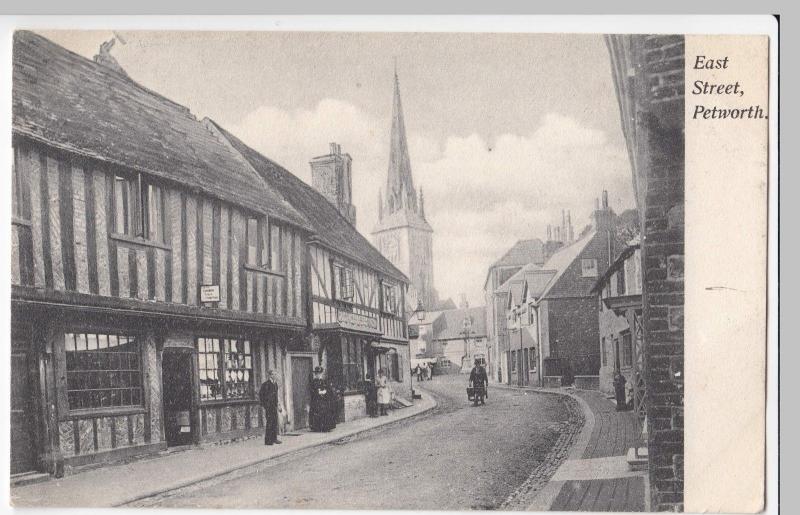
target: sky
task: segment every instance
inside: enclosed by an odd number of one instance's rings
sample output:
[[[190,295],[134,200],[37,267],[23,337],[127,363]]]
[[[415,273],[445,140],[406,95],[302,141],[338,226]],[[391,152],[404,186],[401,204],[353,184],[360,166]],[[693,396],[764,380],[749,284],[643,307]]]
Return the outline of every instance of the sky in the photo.
[[[546,238],[547,224],[560,225],[562,208],[571,210],[576,235],[588,222],[595,198],[608,189],[610,205],[618,212],[634,206],[630,166],[621,130],[608,53],[601,35],[523,34],[284,32],[183,32],[124,31],[111,53],[133,80],[189,108],[198,119],[209,117],[310,184],[310,158],[328,153],[329,142],[337,142],[353,159],[353,199],[357,212],[357,229],[368,237],[377,220],[377,197],[387,178],[394,68],[398,73],[415,186],[424,190],[426,216],[434,231],[434,283],[442,298],[458,299],[462,292],[473,306],[483,304],[483,284],[489,266],[519,239]],[[114,36],[111,31],[39,31],[42,35],[90,59],[102,42]]]

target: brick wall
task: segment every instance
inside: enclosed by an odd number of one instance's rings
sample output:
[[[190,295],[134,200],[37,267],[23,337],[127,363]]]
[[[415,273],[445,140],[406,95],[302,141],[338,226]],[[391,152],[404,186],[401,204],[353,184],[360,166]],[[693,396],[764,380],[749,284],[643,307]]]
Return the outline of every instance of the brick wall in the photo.
[[[584,297],[582,298],[565,298],[549,299],[548,304],[549,321],[548,319],[550,348],[548,357],[554,357],[565,358],[569,361],[573,374],[582,375],[597,375],[599,371],[599,349],[597,344],[599,337],[598,305],[595,297]]]
[[[652,509],[660,511],[683,511],[683,463],[684,445],[683,422],[683,378],[684,232],[684,37],[671,35],[641,35],[637,36],[609,36],[607,40],[622,116],[622,123],[634,171],[633,181],[642,218],[643,324],[645,343],[645,376],[648,392],[647,417],[648,422],[649,474]]]

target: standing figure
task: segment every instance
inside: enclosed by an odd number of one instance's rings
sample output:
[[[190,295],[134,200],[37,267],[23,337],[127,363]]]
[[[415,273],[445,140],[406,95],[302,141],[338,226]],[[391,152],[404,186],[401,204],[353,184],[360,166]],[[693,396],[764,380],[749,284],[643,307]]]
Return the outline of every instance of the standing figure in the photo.
[[[616,411],[623,411],[627,410],[626,394],[625,387],[626,383],[626,379],[618,369],[614,374],[613,382],[615,393],[616,407]]]
[[[371,375],[367,374],[365,380],[364,387],[367,413],[369,417],[374,418],[378,416],[378,409],[377,388]]]
[[[265,445],[281,444],[282,442],[278,440],[278,435],[279,413],[283,412],[278,400],[278,386],[275,377],[275,372],[271,368],[267,373],[267,380],[261,386],[259,392],[259,400],[261,405],[265,412]]]
[[[417,376],[417,380],[420,382],[424,380],[424,373],[422,368],[418,363],[415,368],[415,375]]]
[[[376,384],[377,388],[377,398],[381,416],[388,416],[387,408],[391,402],[391,390],[385,370],[382,367],[379,371]]]
[[[427,362],[423,362],[423,368],[422,366],[423,376],[423,380],[425,379],[430,380],[431,378],[431,367]]]
[[[479,360],[476,359],[473,367],[470,373],[469,383],[471,388],[473,388],[474,396],[474,405],[485,404],[484,397],[488,396],[487,387],[488,389],[488,377],[484,367],[480,364]]]
[[[330,423],[331,417],[330,413],[334,395],[333,389],[326,379],[323,378],[324,368],[317,366],[313,371],[309,419],[311,430],[317,432],[331,431]]]

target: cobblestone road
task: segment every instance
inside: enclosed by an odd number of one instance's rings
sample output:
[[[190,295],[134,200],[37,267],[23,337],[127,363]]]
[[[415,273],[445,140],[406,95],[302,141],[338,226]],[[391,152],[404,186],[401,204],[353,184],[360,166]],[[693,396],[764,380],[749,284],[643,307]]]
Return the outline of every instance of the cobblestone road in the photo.
[[[473,407],[466,401],[464,376],[442,376],[423,384],[436,398],[440,405],[427,414],[266,464],[255,473],[239,477],[222,478],[152,500],[146,504],[164,507],[414,509],[524,509],[530,496],[555,470],[566,454],[571,437],[580,429],[582,419],[575,401],[562,396],[510,390],[492,389],[486,406]]]

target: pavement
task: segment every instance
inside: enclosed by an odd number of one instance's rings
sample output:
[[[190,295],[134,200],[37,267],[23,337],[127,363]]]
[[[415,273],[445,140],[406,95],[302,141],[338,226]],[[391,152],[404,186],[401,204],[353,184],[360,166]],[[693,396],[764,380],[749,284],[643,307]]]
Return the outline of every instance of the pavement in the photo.
[[[163,453],[126,463],[114,464],[80,472],[63,478],[11,488],[11,504],[16,507],[110,507],[127,505],[229,474],[251,468],[272,460],[293,455],[307,449],[339,441],[380,427],[423,414],[435,408],[437,403],[431,395],[425,393],[411,407],[391,410],[388,417],[364,418],[340,424],[330,433],[318,433],[303,431],[281,437],[282,445],[265,446],[262,438],[258,437],[231,443],[193,447],[187,450]]]
[[[105,466],[37,484],[11,487],[11,501],[15,507],[143,507],[393,509],[569,511],[646,511],[647,485],[645,473],[628,471],[625,453],[635,443],[636,427],[632,412],[615,412],[615,404],[596,391],[537,389],[490,385],[486,406],[473,407],[466,399],[465,376],[441,376],[415,386],[424,396],[411,407],[393,411],[389,417],[365,418],[339,425],[330,433],[299,432],[299,436],[282,435],[283,445],[265,447],[260,438],[219,445],[197,447],[117,465]]]
[[[523,388],[527,390],[562,394],[572,398],[582,407],[585,423],[571,446],[567,459],[562,462],[543,486],[536,491],[526,511],[549,511],[636,512],[649,511],[647,471],[629,471],[627,460],[627,451],[636,444],[637,427],[634,413],[630,411],[616,412],[616,404],[599,391],[577,390],[569,388],[553,389]]]
[[[575,401],[565,396],[490,389],[486,405],[475,407],[466,399],[466,375],[436,376],[414,387],[435,397],[438,406],[424,414],[351,437],[263,463],[254,467],[128,505],[137,507],[326,509],[485,510],[501,508],[528,481],[530,471],[554,460],[565,459],[567,450],[559,445],[571,427],[579,433],[582,421],[580,409]],[[516,509],[525,509],[525,504],[515,504]]]

